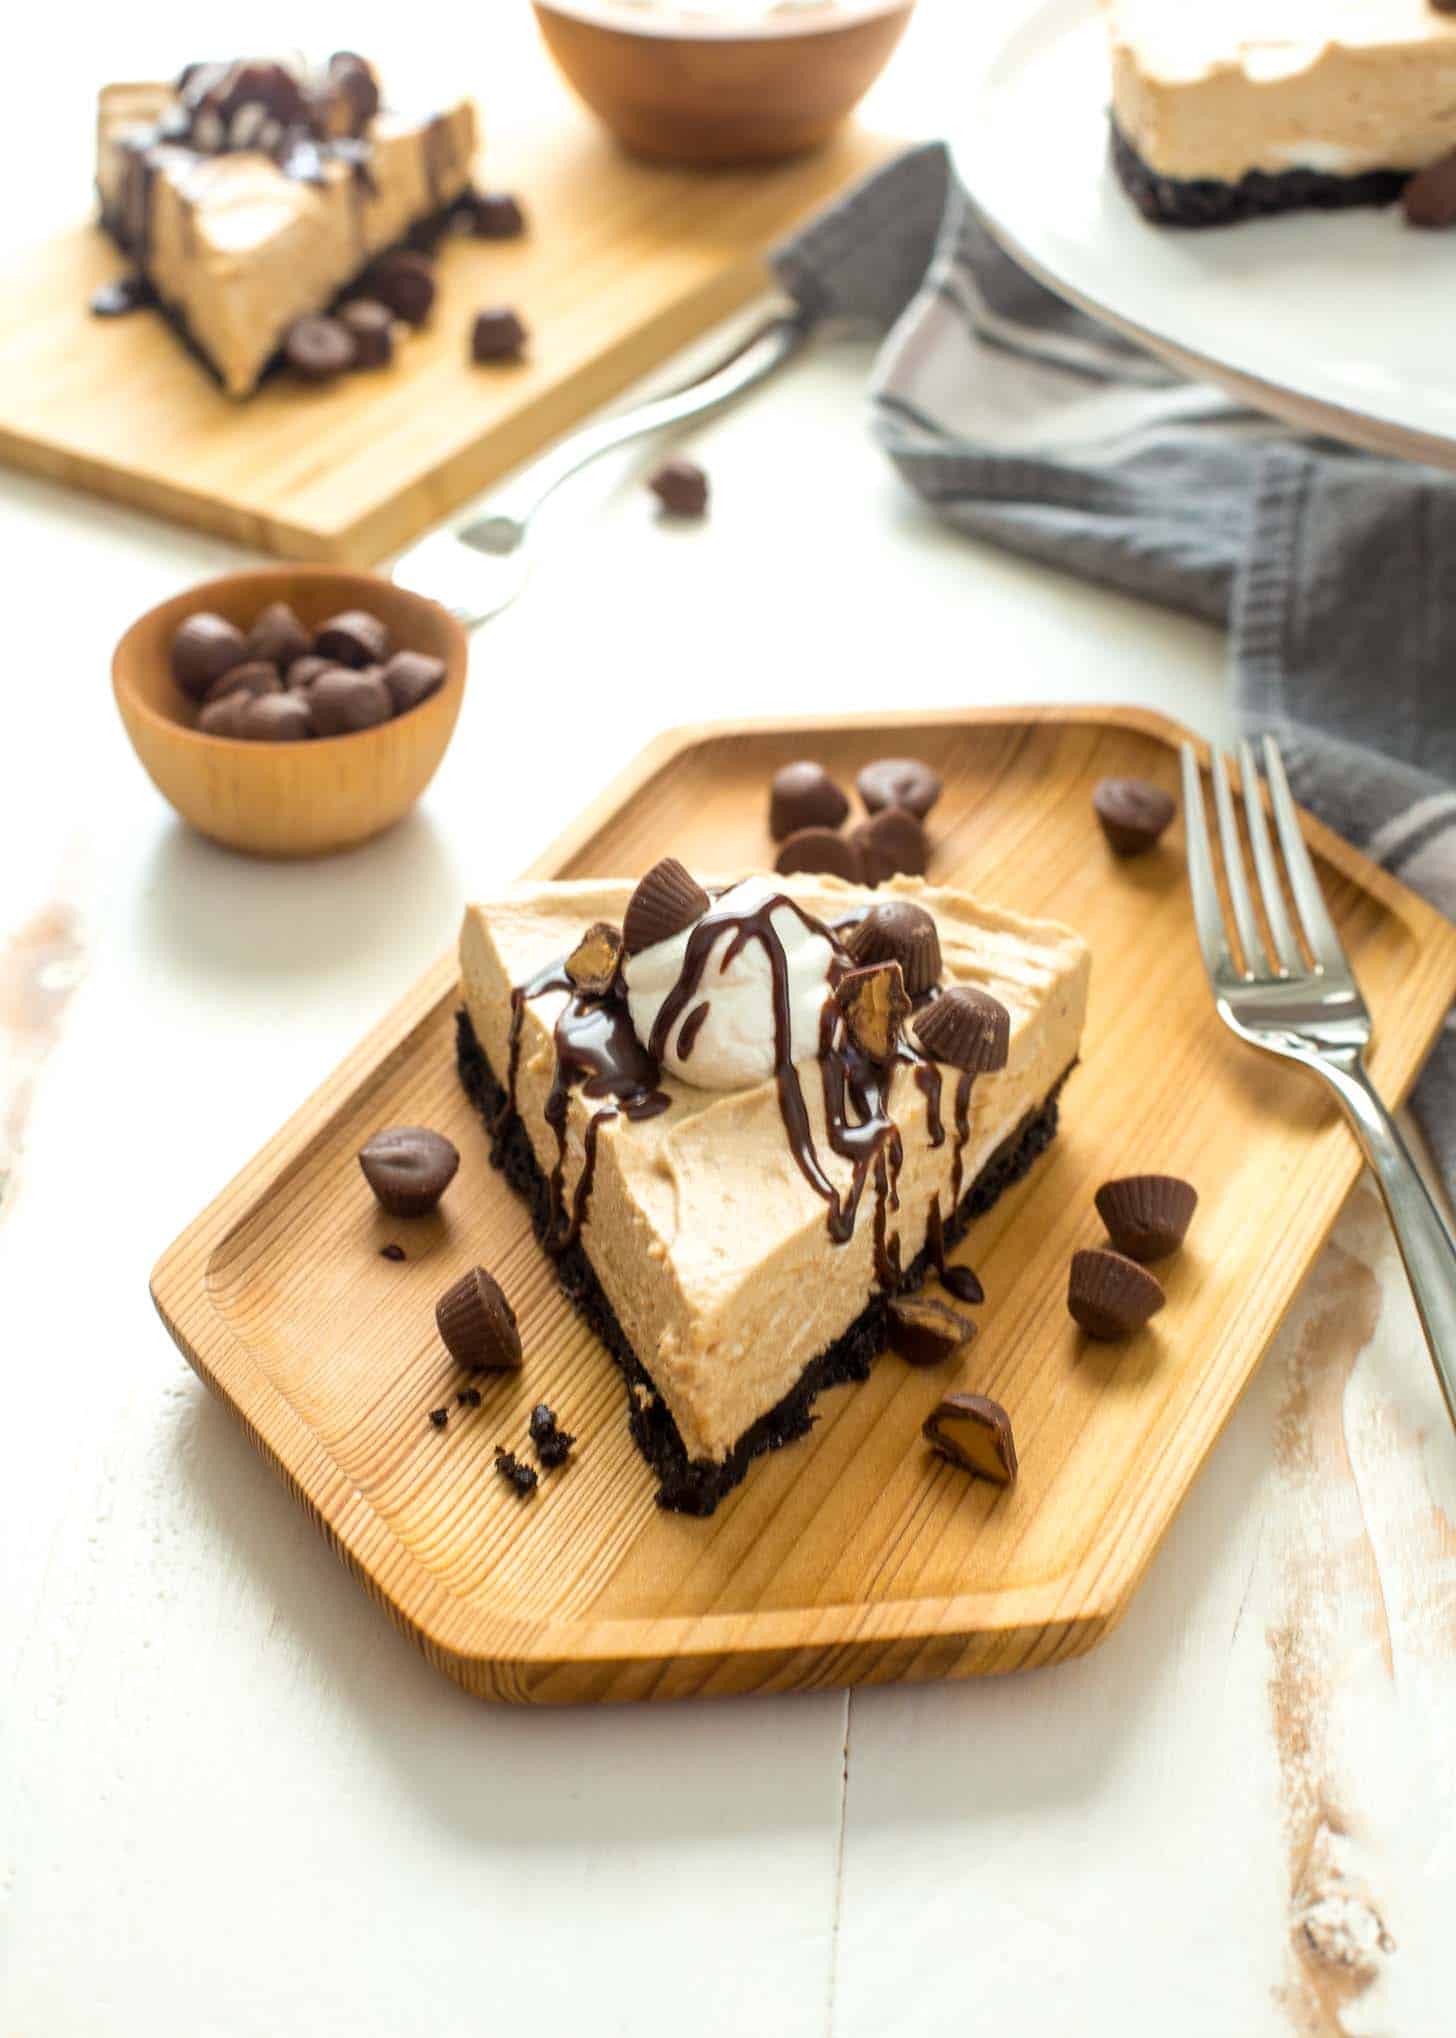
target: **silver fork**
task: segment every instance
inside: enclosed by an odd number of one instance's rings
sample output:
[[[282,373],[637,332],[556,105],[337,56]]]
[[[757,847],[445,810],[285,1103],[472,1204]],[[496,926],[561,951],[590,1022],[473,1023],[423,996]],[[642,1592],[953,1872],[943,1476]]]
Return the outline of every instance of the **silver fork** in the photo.
[[[440,602],[469,629],[497,615],[517,597],[528,579],[534,556],[530,541],[538,512],[558,488],[592,461],[636,439],[711,413],[766,379],[799,351],[808,336],[811,321],[795,306],[777,310],[707,372],[688,385],[577,431],[516,476],[509,489],[492,498],[490,511],[434,532],[405,551],[390,571],[396,584]]]
[[[1250,891],[1227,764],[1215,751],[1210,773],[1237,954],[1231,947],[1215,876],[1198,758],[1191,744],[1182,745],[1182,768],[1189,876],[1196,927],[1218,1014],[1239,1038],[1271,1054],[1296,1062],[1321,1077],[1336,1094],[1380,1187],[1412,1289],[1448,1412],[1456,1425],[1456,1241],[1433,1200],[1391,1115],[1376,1092],[1363,1060],[1373,1032],[1369,1013],[1328,910],[1305,843],[1279,748],[1267,735],[1261,744],[1270,800],[1284,868],[1311,961],[1306,961],[1287,908],[1252,744],[1239,745],[1239,764],[1249,841],[1273,957],[1266,950]]]

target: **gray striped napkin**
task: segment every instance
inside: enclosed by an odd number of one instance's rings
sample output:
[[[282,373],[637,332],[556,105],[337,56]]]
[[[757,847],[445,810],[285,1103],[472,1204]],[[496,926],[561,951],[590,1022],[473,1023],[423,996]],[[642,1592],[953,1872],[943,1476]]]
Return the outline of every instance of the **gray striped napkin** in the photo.
[[[1380,460],[1286,428],[1175,372],[1045,290],[996,246],[955,178],[947,149],[935,143],[901,157],[807,227],[774,257],[782,283],[812,315],[886,333],[871,389],[876,433],[905,481],[945,518],[971,533],[1084,576],[1228,625],[1235,700],[1242,725],[1277,733],[1302,802],[1449,915],[1456,903],[1456,480],[1422,467]],[[1415,1109],[1452,1191],[1456,1193],[1456,1033],[1451,1020],[1416,1090]]]

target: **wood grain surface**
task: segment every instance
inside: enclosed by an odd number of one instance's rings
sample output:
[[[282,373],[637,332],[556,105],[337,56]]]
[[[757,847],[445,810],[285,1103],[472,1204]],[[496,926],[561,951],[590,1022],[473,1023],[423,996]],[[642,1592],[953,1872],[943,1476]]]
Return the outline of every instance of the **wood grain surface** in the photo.
[[[885,155],[891,144],[861,129],[846,129],[819,152],[784,166],[728,171],[670,169],[631,160],[560,90],[547,123],[492,139],[491,108],[485,105],[481,180],[521,192],[532,230],[514,243],[450,238],[437,265],[439,295],[428,327],[401,340],[393,365],[318,389],[278,376],[244,404],[227,398],[155,313],[102,321],[88,315],[90,293],[125,265],[97,227],[87,225],[11,257],[0,272],[0,290],[15,312],[0,332],[0,460],[282,556],[366,566],[410,541],[767,286],[763,254],[781,235]],[[470,318],[485,304],[515,305],[531,329],[529,357],[523,364],[476,367],[469,361]],[[508,97],[512,76],[503,69],[495,89]]]
[[[473,1692],[537,1703],[754,1691],[1003,1672],[1085,1652],[1110,1631],[1302,1281],[1359,1171],[1355,1145],[1313,1086],[1234,1043],[1215,1019],[1196,953],[1177,829],[1154,856],[1120,865],[1107,855],[1088,805],[1098,777],[1139,774],[1176,788],[1176,728],[1145,711],[1029,709],[685,731],[659,740],[536,866],[534,875],[634,874],[668,850],[706,871],[765,863],[764,785],[777,764],[812,754],[843,778],[885,749],[932,756],[946,777],[931,874],[1079,927],[1094,949],[1093,991],[1082,1064],[1065,1094],[1062,1135],[1044,1163],[972,1230],[958,1257],[974,1262],[989,1296],[963,1377],[911,1371],[887,1356],[867,1384],[826,1396],[813,1437],[762,1462],[709,1523],[662,1515],[628,1434],[616,1369],[566,1305],[517,1201],[494,1171],[453,1069],[454,963],[443,959],[162,1260],[152,1282],[159,1309],[186,1356],[231,1405],[369,1591],[437,1664]],[[1310,820],[1328,894],[1377,1020],[1373,1071],[1389,1099],[1404,1093],[1456,990],[1456,929]],[[1139,1339],[1109,1348],[1081,1340],[1064,1309],[1070,1253],[1100,1239],[1091,1193],[1109,1175],[1152,1168],[1191,1176],[1203,1198],[1189,1245],[1166,1269],[1168,1308]],[[433,1330],[434,1298],[474,1261],[491,1265],[517,1305],[529,1358],[523,1376],[486,1384],[482,1408],[453,1409],[458,1379]],[[370,1131],[400,1120],[435,1124],[459,1142],[466,1160],[440,1216],[405,1227],[379,1216],[354,1160]],[[1011,1410],[1023,1464],[1018,1487],[1003,1495],[926,1456],[918,1428],[931,1403],[952,1383],[992,1393]],[[491,1471],[494,1444],[520,1445],[530,1405],[545,1396],[582,1440],[577,1460],[524,1508]],[[455,1411],[443,1433],[426,1421],[437,1404]],[[404,1265],[379,1257],[391,1239],[407,1249]]]

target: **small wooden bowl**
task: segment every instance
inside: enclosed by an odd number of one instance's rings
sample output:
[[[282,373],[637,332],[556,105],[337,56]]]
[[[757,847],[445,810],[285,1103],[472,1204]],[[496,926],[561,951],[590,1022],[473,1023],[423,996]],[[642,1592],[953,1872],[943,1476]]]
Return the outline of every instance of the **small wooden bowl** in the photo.
[[[249,854],[276,857],[313,857],[361,844],[401,819],[423,793],[445,753],[463,701],[468,646],[462,628],[442,607],[374,575],[321,566],[285,565],[233,573],[194,587],[148,611],[123,635],[113,656],[113,684],[117,705],[136,753],[157,788],[184,819],[209,838]],[[288,601],[310,631],[331,615],[353,608],[369,609],[386,623],[396,645],[443,658],[448,672],[443,687],[424,703],[373,729],[348,735],[290,743],[247,742],[201,734],[194,727],[197,709],[179,691],[170,673],[170,645],[177,626],[188,616],[203,610],[218,613],[246,630],[260,609],[274,601]]]
[[[633,19],[619,0],[532,0],[545,41],[572,87],[631,152],[650,159],[702,166],[767,162],[797,155],[820,145],[841,124],[881,72],[907,25],[915,0],[842,0],[837,8],[826,0],[823,19],[768,12],[747,24],[683,18],[665,1],[658,19],[645,9]]]

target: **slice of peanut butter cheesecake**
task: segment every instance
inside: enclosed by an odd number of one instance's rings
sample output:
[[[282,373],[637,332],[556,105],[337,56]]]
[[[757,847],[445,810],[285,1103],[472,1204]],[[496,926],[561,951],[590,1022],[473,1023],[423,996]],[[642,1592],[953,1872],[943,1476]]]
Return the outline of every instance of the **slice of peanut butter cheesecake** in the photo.
[[[632,1433],[658,1478],[663,1506],[707,1515],[758,1455],[806,1433],[815,1396],[831,1384],[864,1377],[886,1338],[888,1299],[919,1284],[970,1221],[1028,1168],[1055,1133],[1060,1088],[1078,1056],[1090,972],[1087,947],[1075,933],[913,878],[868,891],[828,877],[774,877],[705,885],[669,859],[638,882],[531,883],[466,911],[459,1070],[492,1133],[494,1156],[525,1199],[564,1285],[626,1372]]]
[[[1102,0],[1110,37],[1112,68],[1112,153],[1115,170],[1141,212],[1159,224],[1192,227],[1220,225],[1295,209],[1330,209],[1391,202],[1414,176],[1456,149],[1456,17],[1451,0],[1223,0],[1218,7],[1197,7],[1184,0]]]

